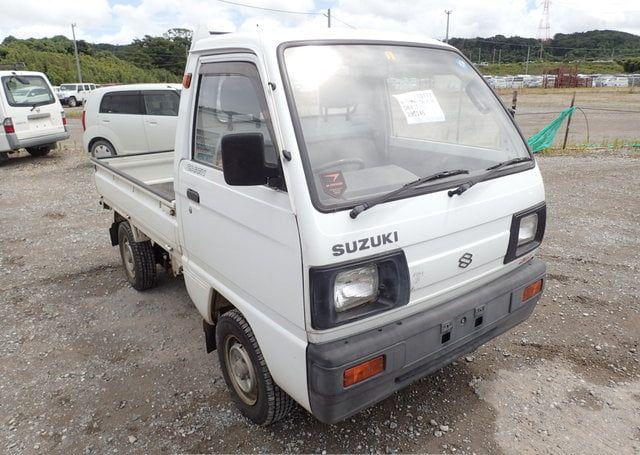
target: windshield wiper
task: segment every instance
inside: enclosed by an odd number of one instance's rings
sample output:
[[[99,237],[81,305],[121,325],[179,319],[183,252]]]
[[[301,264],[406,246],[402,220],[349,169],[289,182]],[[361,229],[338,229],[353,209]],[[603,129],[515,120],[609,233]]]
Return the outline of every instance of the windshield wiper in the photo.
[[[458,169],[454,170],[443,171],[420,178],[407,183],[395,190],[391,191],[372,201],[363,203],[356,206],[351,210],[349,214],[352,219],[355,219],[361,213],[377,205],[388,201],[397,195],[407,190],[421,185],[428,182],[462,174],[467,174],[470,172],[465,169]]]
[[[486,168],[486,172],[474,179],[472,179],[462,184],[455,189],[449,191],[448,194],[451,198],[455,195],[460,195],[476,184],[486,180],[489,178],[499,170],[507,166],[520,163],[521,163],[533,160],[529,157],[520,157],[509,160],[501,162]]]

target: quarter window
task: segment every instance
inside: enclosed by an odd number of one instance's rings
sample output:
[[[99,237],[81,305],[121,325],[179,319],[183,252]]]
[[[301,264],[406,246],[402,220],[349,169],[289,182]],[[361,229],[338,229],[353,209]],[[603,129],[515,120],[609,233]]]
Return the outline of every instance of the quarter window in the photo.
[[[222,137],[229,134],[262,132],[264,138],[266,161],[272,164],[278,163],[265,99],[263,95],[257,71],[253,65],[246,63],[230,63],[228,64],[212,64],[204,65],[200,78],[198,91],[193,152],[193,159],[202,163],[219,168],[222,168],[220,148]]]
[[[139,92],[116,92],[105,94],[103,97],[100,106],[100,113],[117,114],[125,114],[142,115],[142,104]]]

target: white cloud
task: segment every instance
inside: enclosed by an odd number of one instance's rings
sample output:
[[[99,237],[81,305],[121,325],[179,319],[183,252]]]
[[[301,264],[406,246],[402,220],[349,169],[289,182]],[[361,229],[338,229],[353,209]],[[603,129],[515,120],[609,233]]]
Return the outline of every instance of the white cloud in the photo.
[[[126,43],[145,34],[158,35],[173,27],[198,28],[229,31],[252,28],[258,23],[265,27],[289,27],[324,26],[326,19],[323,15],[284,14],[237,6],[214,0],[142,0],[134,4],[110,4],[108,0],[22,0],[3,3],[0,25],[0,39],[10,34],[21,38],[51,36],[55,34],[70,35],[70,22],[77,22],[77,37],[95,42]],[[335,0],[331,6],[335,27],[344,27],[343,21],[358,28],[404,31],[443,38],[445,33],[445,9],[452,9],[450,36],[462,37],[491,36],[496,34],[529,36],[536,37],[542,12],[541,0],[449,0]],[[633,7],[634,1],[622,0],[554,0],[551,4],[551,33],[582,31],[599,28],[615,29],[640,34],[640,8]],[[240,2],[262,7],[307,12],[322,12],[313,0],[240,0]]]

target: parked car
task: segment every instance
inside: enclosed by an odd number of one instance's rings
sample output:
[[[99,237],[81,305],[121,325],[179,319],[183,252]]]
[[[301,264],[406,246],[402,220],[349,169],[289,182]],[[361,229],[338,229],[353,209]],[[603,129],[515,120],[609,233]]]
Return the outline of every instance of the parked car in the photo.
[[[139,84],[105,87],[95,90],[87,100],[82,115],[82,123],[84,131],[83,140],[84,150],[91,155],[101,157],[172,150],[174,146],[177,119],[180,96],[180,91],[175,84]]]
[[[309,30],[222,35],[194,41],[187,61],[174,151],[91,159],[95,168],[95,181],[102,205],[115,213],[109,232],[112,244],[119,247],[125,275],[134,288],[141,291],[156,286],[156,264],[163,264],[169,273],[184,275],[187,292],[202,316],[207,352],[217,350],[220,367],[233,399],[246,417],[263,426],[285,417],[294,400],[323,422],[332,423],[350,417],[528,319],[544,289],[546,265],[534,257],[544,235],[546,214],[545,197],[541,172],[507,109],[460,50],[437,41],[398,34]],[[149,136],[141,123],[130,135]],[[125,104],[134,110],[143,104],[131,97]]]
[[[0,71],[0,119],[2,126],[0,133],[0,161],[7,159],[9,154],[24,148],[33,156],[44,156],[53,148],[57,142],[68,138],[65,115],[59,100],[55,97],[51,84],[44,73],[25,71]]]
[[[92,83],[74,83],[72,84],[61,84],[59,90],[59,98],[63,105],[67,105],[70,107],[75,107],[84,103],[91,92],[96,89],[96,85]]]

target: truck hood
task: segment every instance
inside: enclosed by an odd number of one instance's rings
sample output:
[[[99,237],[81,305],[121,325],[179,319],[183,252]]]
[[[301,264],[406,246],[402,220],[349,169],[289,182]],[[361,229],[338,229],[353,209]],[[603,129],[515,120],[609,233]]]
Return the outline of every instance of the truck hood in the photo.
[[[544,189],[538,166],[532,169],[480,183],[460,196],[449,197],[446,190],[398,200],[376,206],[354,219],[350,219],[348,210],[330,214],[315,212],[310,219],[300,219],[306,281],[311,267],[342,263],[400,249],[404,251],[408,264],[410,279],[410,299],[408,305],[330,330],[335,337],[344,336],[356,331],[365,330],[431,307],[465,292],[515,268],[521,261],[504,264],[510,233],[512,215],[544,201]],[[311,326],[307,310],[307,326],[310,332],[314,331]]]

